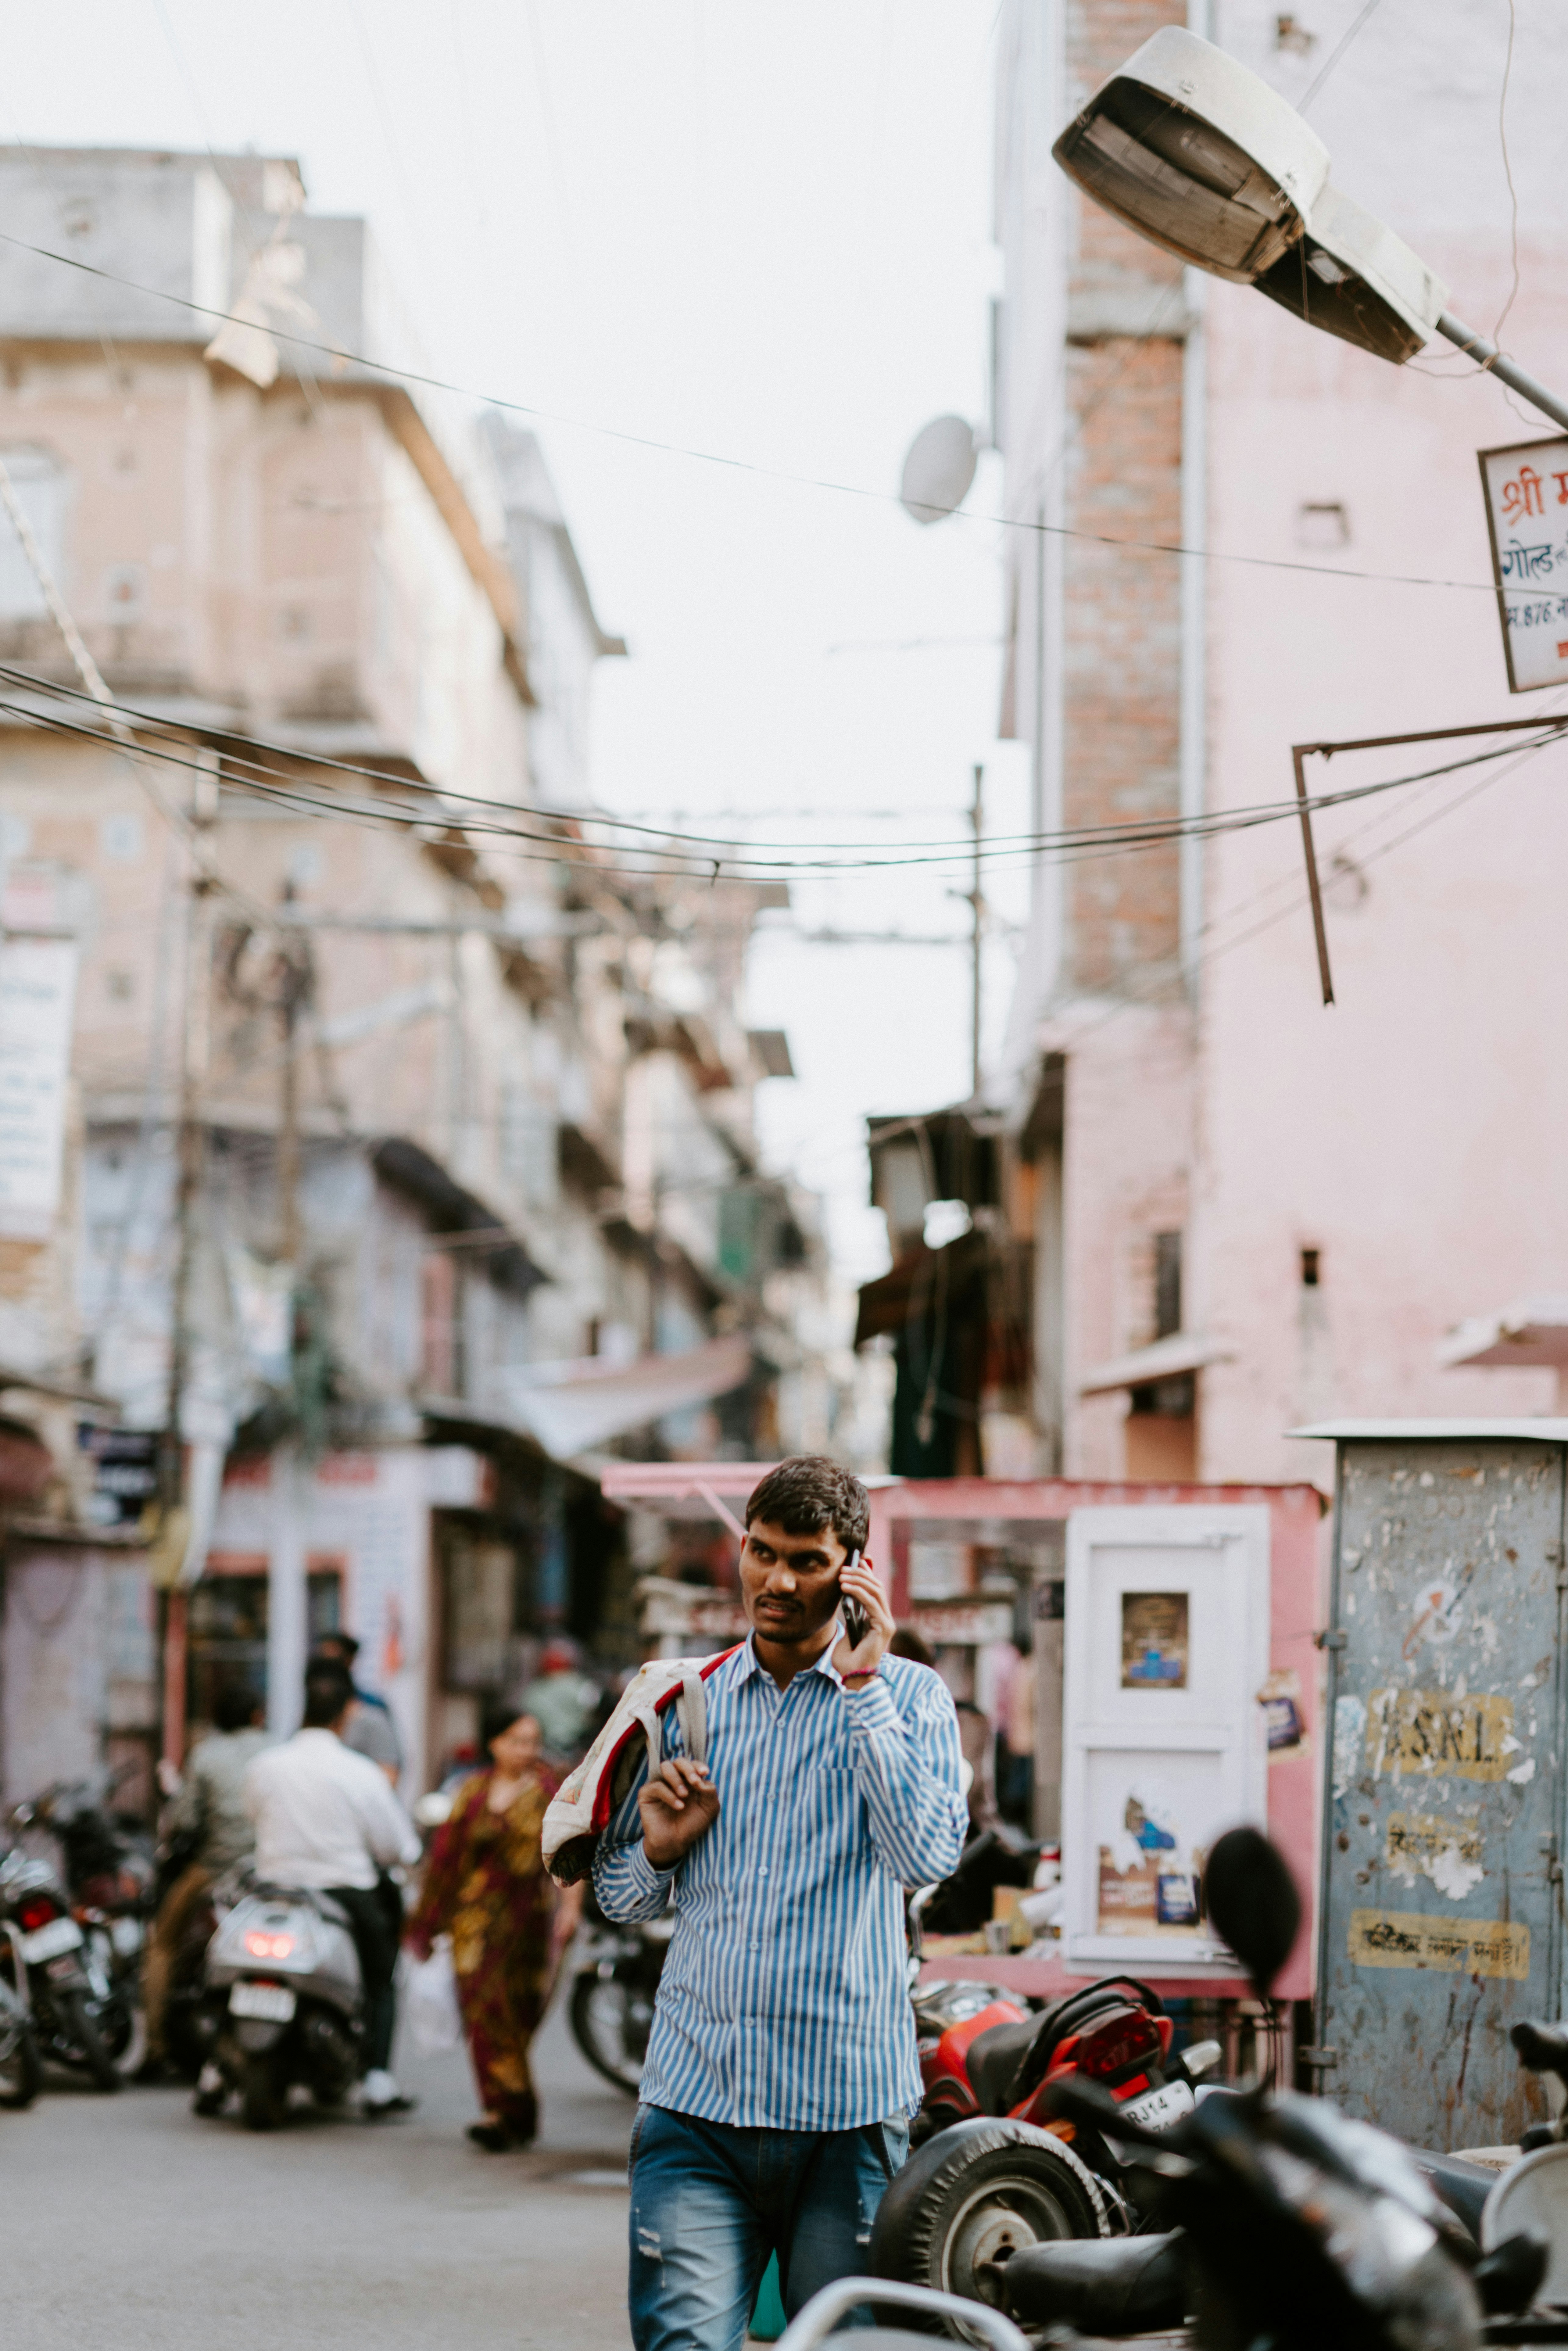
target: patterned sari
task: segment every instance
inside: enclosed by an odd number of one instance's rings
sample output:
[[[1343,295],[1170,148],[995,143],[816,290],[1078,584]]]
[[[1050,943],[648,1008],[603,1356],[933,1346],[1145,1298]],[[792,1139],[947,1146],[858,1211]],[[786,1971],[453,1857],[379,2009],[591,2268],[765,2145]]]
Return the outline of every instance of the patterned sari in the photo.
[[[434,1842],[410,1938],[423,1948],[438,1934],[450,1933],[458,1996],[482,2105],[521,2137],[531,2137],[537,2126],[537,2105],[528,2051],[550,1988],[550,1938],[556,1890],[543,1867],[540,1839],[545,1811],[558,1782],[537,1764],[506,1813],[497,1815],[486,1803],[495,1773],[480,1771],[463,1785]]]

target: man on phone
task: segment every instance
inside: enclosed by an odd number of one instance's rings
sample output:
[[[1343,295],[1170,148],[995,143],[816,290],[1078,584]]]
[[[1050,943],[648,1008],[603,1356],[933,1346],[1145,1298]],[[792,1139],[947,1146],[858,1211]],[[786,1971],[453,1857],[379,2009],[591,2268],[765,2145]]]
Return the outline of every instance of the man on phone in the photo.
[[[658,1995],[632,2147],[630,2310],[635,2351],[738,2351],[769,2253],[777,2251],[786,2306],[791,2315],[824,2283],[863,2269],[875,2206],[904,2158],[921,2089],[913,2017],[905,1983],[904,1888],[948,1876],[959,1857],[966,1823],[954,1703],[936,1672],[887,1653],[895,1625],[865,1551],[868,1501],[860,1481],[828,1459],[803,1456],[780,1464],[749,1497],[739,1575],[750,1636],[706,1677],[707,1761],[687,1758],[674,1715],[665,1718],[666,1761],[651,1779],[646,1765],[601,1843],[593,1879],[605,1915],[624,1922],[674,1909],[675,1926]]]

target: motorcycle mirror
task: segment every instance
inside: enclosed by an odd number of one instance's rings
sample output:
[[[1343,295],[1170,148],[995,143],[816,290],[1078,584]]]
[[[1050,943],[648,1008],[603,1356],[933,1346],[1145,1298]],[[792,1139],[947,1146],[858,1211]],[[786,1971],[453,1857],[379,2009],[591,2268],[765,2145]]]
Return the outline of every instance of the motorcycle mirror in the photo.
[[[1244,1825],[1223,1834],[1208,1855],[1203,1881],[1205,1910],[1219,1936],[1239,1959],[1261,1997],[1266,1998],[1294,1945],[1301,1921],[1301,1898],[1289,1868],[1275,1846],[1257,1829]]]

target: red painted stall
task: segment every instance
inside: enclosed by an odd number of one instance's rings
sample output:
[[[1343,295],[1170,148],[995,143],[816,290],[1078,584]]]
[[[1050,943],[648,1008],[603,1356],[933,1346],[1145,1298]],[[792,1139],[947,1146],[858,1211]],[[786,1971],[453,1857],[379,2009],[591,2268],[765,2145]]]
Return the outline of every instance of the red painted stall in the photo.
[[[1010,1557],[1019,1591],[1032,1589],[1044,1712],[1037,1715],[1036,1826],[1053,1783],[1070,1809],[1062,1817],[1064,1886],[1078,1906],[1076,1927],[1064,1920],[1063,1957],[945,1954],[927,1960],[926,1976],[986,1980],[1044,1998],[1123,1968],[1155,1981],[1166,1998],[1242,1999],[1249,1988],[1194,1939],[1197,1928],[1151,1912],[1141,1933],[1119,1947],[1115,1903],[1147,1903],[1149,1884],[1182,1886],[1179,1870],[1161,1876],[1162,1844],[1180,1862],[1176,1835],[1160,1828],[1162,1793],[1207,1786],[1210,1815],[1263,1817],[1301,1885],[1308,1924],[1275,1991],[1286,2001],[1311,1996],[1322,1753],[1319,1659],[1323,1499],[1312,1486],[1169,1485],[977,1479],[925,1481],[871,1479],[872,1560],[889,1579],[895,1611],[952,1661],[998,1640],[1009,1600],[993,1581],[963,1587],[964,1562]],[[616,1464],[601,1479],[607,1499],[648,1510],[711,1514],[737,1532],[744,1499],[771,1464]],[[1059,1716],[1049,1719],[1052,1660],[1061,1660]],[[1120,1834],[1124,1821],[1135,1824],[1149,1854]],[[1107,1799],[1116,1807],[1113,1834],[1103,1827]]]

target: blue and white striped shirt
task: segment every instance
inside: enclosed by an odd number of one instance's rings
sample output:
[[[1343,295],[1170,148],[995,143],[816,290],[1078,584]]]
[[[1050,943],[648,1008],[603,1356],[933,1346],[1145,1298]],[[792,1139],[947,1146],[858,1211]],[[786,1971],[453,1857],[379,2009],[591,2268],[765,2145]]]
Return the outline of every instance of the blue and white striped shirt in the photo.
[[[601,1843],[594,1868],[595,1893],[607,1917],[625,1921],[658,1916],[672,1898],[676,1921],[661,1981],[640,2095],[644,2102],[730,2126],[837,2132],[918,2108],[922,2090],[906,1979],[904,1888],[945,1878],[956,1865],[967,1830],[956,1712],[940,1677],[913,1661],[884,1656],[878,1677],[851,1694],[824,1654],[780,1691],[747,1642],[706,1679],[708,1763],[720,1800],[719,1816],[674,1871],[655,1871],[643,1850],[637,1799],[647,1764]],[[673,1711],[664,1718],[666,1752],[684,1751]]]

